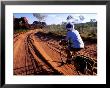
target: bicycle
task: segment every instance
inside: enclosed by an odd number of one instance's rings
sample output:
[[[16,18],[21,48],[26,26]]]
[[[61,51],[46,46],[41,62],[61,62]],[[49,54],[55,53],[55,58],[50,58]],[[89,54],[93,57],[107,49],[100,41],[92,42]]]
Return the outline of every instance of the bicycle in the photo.
[[[75,51],[69,51],[71,56],[69,57],[71,57],[69,65],[70,64],[73,64],[74,65],[78,74],[90,75],[94,75],[97,74],[97,62],[89,57],[82,55],[77,55],[79,54],[75,55],[74,52]],[[65,62],[64,63],[62,56],[61,57],[62,53],[62,52],[66,52],[66,50],[68,46],[68,42],[63,39],[59,42],[60,47],[61,45],[60,53],[61,59],[62,63],[61,61],[61,66],[65,64],[69,64]]]

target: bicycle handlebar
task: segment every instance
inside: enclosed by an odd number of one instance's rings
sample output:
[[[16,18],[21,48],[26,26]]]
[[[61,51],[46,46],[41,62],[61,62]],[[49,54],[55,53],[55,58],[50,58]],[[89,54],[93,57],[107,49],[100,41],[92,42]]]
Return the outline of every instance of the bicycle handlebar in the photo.
[[[60,40],[59,45],[66,46],[68,45],[68,43],[65,39],[61,39],[63,40]]]

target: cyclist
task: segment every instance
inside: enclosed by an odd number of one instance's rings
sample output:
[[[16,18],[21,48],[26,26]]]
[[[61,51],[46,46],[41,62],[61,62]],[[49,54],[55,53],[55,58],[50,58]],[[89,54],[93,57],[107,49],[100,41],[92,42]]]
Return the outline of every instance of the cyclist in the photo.
[[[68,42],[68,47],[66,49],[67,56],[67,60],[66,63],[70,63],[71,57],[72,59],[71,50],[72,52],[72,53],[77,54],[75,53],[84,48],[84,43],[78,31],[74,29],[74,23],[69,22],[66,24],[66,28],[67,32],[65,40]]]

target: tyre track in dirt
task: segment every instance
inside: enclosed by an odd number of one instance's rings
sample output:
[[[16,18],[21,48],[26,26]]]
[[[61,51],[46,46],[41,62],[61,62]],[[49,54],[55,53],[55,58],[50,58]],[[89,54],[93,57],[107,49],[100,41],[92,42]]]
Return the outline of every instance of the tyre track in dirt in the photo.
[[[34,32],[32,31],[24,34],[21,34],[19,38],[15,43],[14,41],[14,66],[13,64],[14,70],[14,74],[17,75],[30,75],[35,74],[33,75],[38,74],[42,75],[49,74],[62,74],[60,73],[56,70],[48,63],[46,61],[42,56],[37,50],[32,43],[31,34]],[[42,59],[43,61],[40,60]]]

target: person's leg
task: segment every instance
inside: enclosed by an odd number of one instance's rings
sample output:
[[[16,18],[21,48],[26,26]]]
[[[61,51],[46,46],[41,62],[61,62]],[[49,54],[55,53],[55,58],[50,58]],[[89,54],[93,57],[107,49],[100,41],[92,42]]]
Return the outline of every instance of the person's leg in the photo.
[[[73,51],[72,54],[74,57],[78,55],[80,50],[82,49],[80,48],[73,48],[72,51]]]
[[[66,49],[67,57],[67,61],[65,62],[70,63],[71,63],[71,60],[75,57],[77,56],[79,50],[80,52],[81,48],[75,48],[69,47]],[[72,56],[73,56],[73,57],[72,58]]]
[[[69,48],[66,49],[67,58],[66,63],[71,63],[71,57],[72,59],[71,50],[70,52]]]
[[[74,56],[75,57],[77,53],[77,51],[72,51],[72,56]]]

